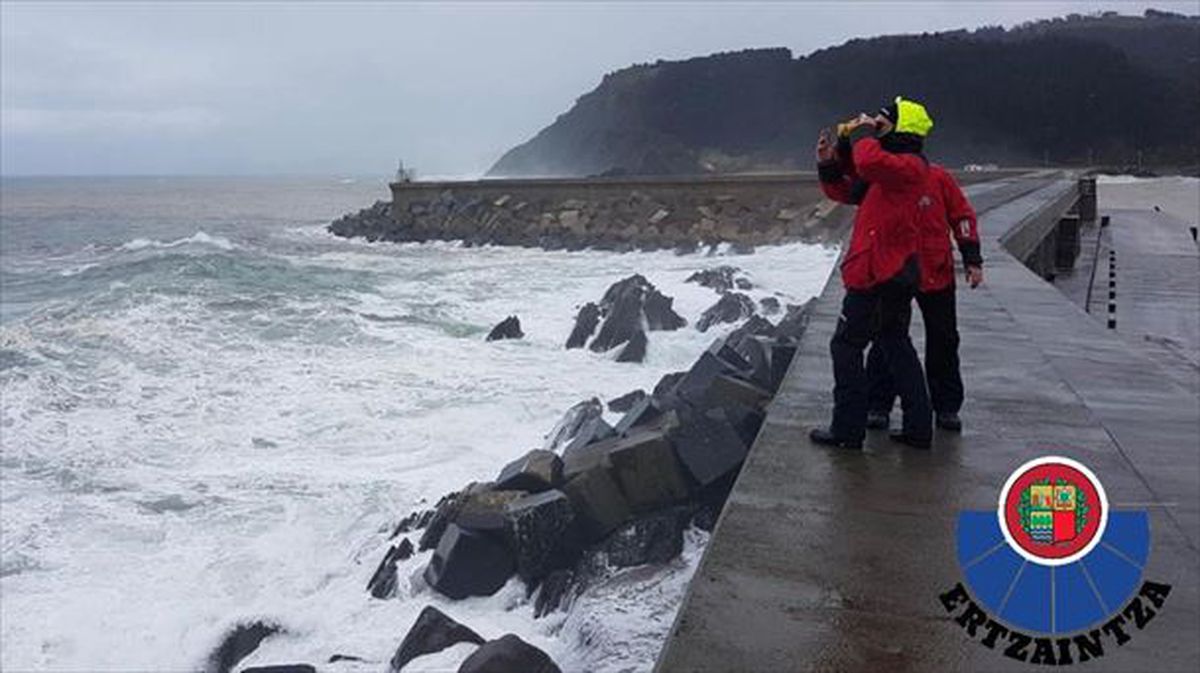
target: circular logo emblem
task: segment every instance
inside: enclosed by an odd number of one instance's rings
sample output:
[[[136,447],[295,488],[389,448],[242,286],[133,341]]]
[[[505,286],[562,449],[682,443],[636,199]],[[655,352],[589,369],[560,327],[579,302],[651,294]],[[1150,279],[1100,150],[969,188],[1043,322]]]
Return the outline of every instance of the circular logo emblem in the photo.
[[[1102,485],[1092,471],[1075,460],[1057,456],[1047,456],[1029,461],[1018,468],[1009,476],[1000,494],[998,515],[1001,530],[1008,544],[1025,559],[1041,565],[1055,566],[1068,564],[1088,554],[1099,542],[1107,524],[1108,502]]]

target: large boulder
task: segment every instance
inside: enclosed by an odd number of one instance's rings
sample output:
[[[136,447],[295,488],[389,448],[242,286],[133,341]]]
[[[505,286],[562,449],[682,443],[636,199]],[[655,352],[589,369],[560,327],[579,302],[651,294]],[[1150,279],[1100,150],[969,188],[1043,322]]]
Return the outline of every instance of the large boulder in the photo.
[[[512,490],[536,493],[556,488],[562,484],[562,460],[554,452],[535,449],[505,466],[496,480],[496,488],[502,490]]]
[[[543,449],[561,454],[569,442],[593,419],[602,418],[604,409],[600,400],[596,398],[579,402],[566,411],[547,437]]]
[[[733,363],[724,357],[716,355],[711,350],[702,353],[689,371],[676,385],[673,392],[675,396],[693,405],[707,406],[712,397],[711,389],[716,379],[721,376],[736,377],[743,376],[749,372],[740,365],[745,362],[739,355],[739,363]]]
[[[651,394],[654,397],[661,400],[668,396],[673,390],[678,382],[685,376],[687,372],[682,371],[669,373],[663,376],[655,386]]]
[[[503,586],[515,571],[515,560],[508,546],[495,536],[463,528],[452,523],[446,529],[424,573],[425,580],[432,588],[446,596],[456,600],[472,596],[485,596],[493,594]]]
[[[634,404],[632,408],[625,414],[615,427],[616,434],[620,436],[627,434],[636,427],[643,426],[654,421],[663,415],[664,409],[656,397],[647,397]]]
[[[583,348],[595,331],[600,319],[600,307],[591,301],[581,307],[577,315],[574,327],[566,342],[566,349]]]
[[[524,334],[521,328],[520,322],[517,316],[509,316],[494,327],[489,333],[486,338],[487,341],[491,341],[509,339],[518,339],[523,338]]]
[[[486,642],[467,658],[458,669],[458,673],[561,673],[561,670],[546,653],[512,634],[508,634],[498,639]]]
[[[564,461],[568,455],[585,447],[612,437],[616,432],[601,416],[587,421],[563,448]]]
[[[493,488],[486,491],[473,494],[466,498],[453,520],[459,527],[481,533],[489,534],[507,543],[508,525],[506,513],[509,504],[523,497],[526,493],[516,490],[497,490]]]
[[[610,465],[605,459],[577,474],[565,483],[563,490],[570,500],[585,541],[599,539],[627,520],[631,514],[629,505],[610,471]]]
[[[404,538],[399,544],[391,545],[380,564],[368,582],[367,588],[372,597],[379,599],[389,598],[394,594],[396,585],[396,567],[398,562],[410,558],[415,550],[409,538]]]
[[[754,314],[756,310],[753,300],[745,294],[733,292],[729,292],[721,296],[717,303],[704,311],[697,324],[698,331],[705,332],[714,325],[722,323],[736,323]]]
[[[485,642],[483,638],[469,628],[459,623],[434,607],[428,605],[421,612],[394,654],[390,662],[390,672],[397,673],[409,662],[417,657],[438,652],[453,645],[464,642],[481,645]]]
[[[748,446],[720,409],[692,415],[670,431],[669,438],[681,463],[694,482],[702,488],[708,487],[739,468],[747,454]]]
[[[688,483],[667,435],[672,427],[653,427],[639,430],[617,440],[608,454],[608,460],[612,467],[612,472],[633,514],[649,512],[686,500],[689,495]]]
[[[262,620],[238,624],[224,636],[221,642],[209,656],[205,667],[206,673],[229,673],[243,659],[254,651],[266,638],[283,632],[282,626]]]
[[[559,490],[551,490],[521,498],[509,504],[507,510],[516,560],[517,574],[531,587],[551,571],[567,567],[575,558],[578,548],[574,527],[574,513],[568,497]]]
[[[780,301],[774,297],[765,297],[759,300],[759,305],[763,314],[766,315],[774,315],[780,312],[782,308]]]

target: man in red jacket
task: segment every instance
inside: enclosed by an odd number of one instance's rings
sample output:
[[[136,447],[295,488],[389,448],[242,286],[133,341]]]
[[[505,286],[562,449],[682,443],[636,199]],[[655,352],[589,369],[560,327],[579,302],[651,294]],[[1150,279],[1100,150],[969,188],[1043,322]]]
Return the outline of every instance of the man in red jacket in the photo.
[[[862,355],[870,343],[881,349],[902,403],[903,427],[892,439],[915,447],[929,448],[932,438],[932,413],[921,366],[908,335],[912,299],[918,289],[920,276],[918,256],[921,199],[928,183],[928,163],[921,154],[922,140],[933,124],[923,106],[897,97],[895,122],[882,115],[872,117],[864,114],[839,128],[839,135],[845,135],[852,161],[839,163],[836,149],[825,133],[817,143],[818,172],[823,192],[831,199],[858,207],[848,247],[840,268],[846,291],[838,324],[830,344],[835,379],[833,419],[829,427],[810,431],[814,443],[852,449],[861,448],[865,436],[868,407],[868,384]]]
[[[931,163],[927,187],[928,207],[924,208],[920,234],[921,285],[916,297],[925,327],[925,373],[936,425],[946,430],[961,431],[962,425],[959,414],[964,394],[958,354],[959,336],[956,325],[955,270],[951,238],[955,239],[962,256],[967,282],[973,289],[983,281],[982,260],[975,212],[953,177],[940,166]],[[867,357],[867,373],[869,388],[868,428],[885,429],[890,426],[890,414],[896,395],[893,379],[881,349],[872,347]]]

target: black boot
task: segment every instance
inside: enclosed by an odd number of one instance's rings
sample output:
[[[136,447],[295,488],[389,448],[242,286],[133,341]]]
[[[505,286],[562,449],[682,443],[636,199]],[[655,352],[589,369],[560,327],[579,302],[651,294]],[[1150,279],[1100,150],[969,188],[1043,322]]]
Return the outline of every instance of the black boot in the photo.
[[[890,414],[882,412],[869,412],[867,416],[866,427],[869,429],[888,429],[890,426]]]
[[[940,412],[935,415],[936,426],[947,431],[958,432],[962,432],[962,422],[958,414],[953,412],[943,413]]]
[[[890,440],[915,448],[927,450],[931,448],[932,443],[931,439],[926,438],[924,439],[915,437],[907,434],[901,431],[895,431],[890,433]]]
[[[817,428],[810,431],[809,436],[811,441],[815,444],[840,448],[847,449],[862,450],[862,440],[849,440],[839,438],[827,429],[823,428]]]

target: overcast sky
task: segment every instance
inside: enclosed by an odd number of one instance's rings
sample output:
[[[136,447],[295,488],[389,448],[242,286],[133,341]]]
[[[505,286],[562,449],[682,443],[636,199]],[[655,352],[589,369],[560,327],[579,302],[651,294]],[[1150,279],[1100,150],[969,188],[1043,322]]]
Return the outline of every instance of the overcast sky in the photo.
[[[1196,14],[1199,3],[1045,1],[1003,2],[707,3],[535,2],[393,3],[355,2],[53,3],[0,0],[0,172],[7,174],[390,174],[399,156],[425,176],[481,174],[506,149],[531,137],[612,71],[637,62],[682,58],[753,47],[788,47],[798,56],[854,37],[972,27],[1110,9],[1139,14],[1148,6]]]

